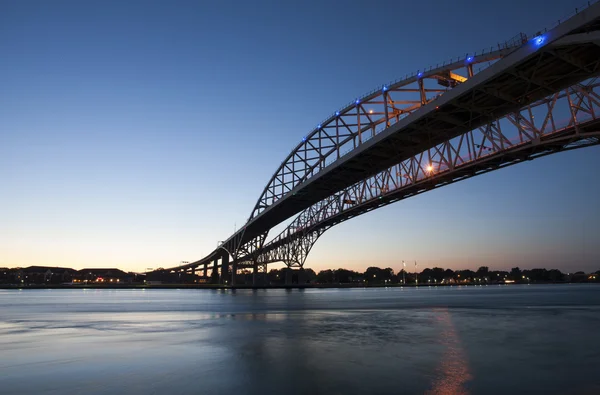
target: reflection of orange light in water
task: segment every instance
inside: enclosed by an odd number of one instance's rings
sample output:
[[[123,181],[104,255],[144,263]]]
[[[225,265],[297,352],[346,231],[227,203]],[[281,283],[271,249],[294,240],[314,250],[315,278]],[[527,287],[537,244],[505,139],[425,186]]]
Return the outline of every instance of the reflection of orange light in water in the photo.
[[[461,343],[451,319],[451,316],[447,309],[436,310],[437,315],[436,318],[443,328],[440,338],[442,343],[446,348],[438,369],[439,374],[428,394],[438,394],[442,395],[449,394],[469,394],[463,385],[472,379],[466,356]]]

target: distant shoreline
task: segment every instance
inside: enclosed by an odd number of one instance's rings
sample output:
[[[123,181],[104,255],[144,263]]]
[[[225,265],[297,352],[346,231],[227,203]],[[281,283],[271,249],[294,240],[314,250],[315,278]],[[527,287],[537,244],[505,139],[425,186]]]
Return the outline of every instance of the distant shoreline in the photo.
[[[558,285],[562,284],[566,285],[573,284],[599,285],[599,283],[587,282],[532,282],[530,283],[513,283],[505,284],[499,283],[477,284],[408,284],[404,285],[400,284],[375,284],[371,285],[345,284],[312,284],[300,285],[296,284],[290,285],[267,285],[263,286],[241,285],[233,287],[216,284],[158,284],[148,285],[140,284],[106,285],[102,284],[82,285],[36,285],[34,284],[26,286],[18,285],[0,284],[0,289],[26,290],[53,289],[226,289],[312,289],[335,288],[400,288],[404,287],[411,288],[451,287],[474,286],[489,286],[502,285],[506,286],[519,285],[545,285],[554,284]]]

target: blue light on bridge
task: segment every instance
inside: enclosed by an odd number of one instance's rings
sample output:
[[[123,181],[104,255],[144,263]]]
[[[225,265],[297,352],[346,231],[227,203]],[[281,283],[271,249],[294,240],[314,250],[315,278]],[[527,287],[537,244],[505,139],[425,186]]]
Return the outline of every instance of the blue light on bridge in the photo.
[[[468,56],[466,59],[467,63],[469,63],[473,62],[474,58],[473,56]]]
[[[418,78],[422,78],[423,76],[423,72],[419,72],[417,75]]]
[[[336,111],[335,115],[338,116],[340,115],[340,111]]]
[[[542,36],[538,36],[533,39],[534,44],[539,47],[540,46],[544,44],[546,40],[545,36],[541,35]]]
[[[306,136],[304,137],[303,137],[302,141],[305,142],[306,142],[307,138]]]
[[[355,103],[356,105],[360,104],[360,99],[356,99]]]
[[[320,124],[316,127],[319,129],[321,129],[322,125]]]
[[[382,89],[383,92],[386,92],[389,88],[385,85],[384,85]]]

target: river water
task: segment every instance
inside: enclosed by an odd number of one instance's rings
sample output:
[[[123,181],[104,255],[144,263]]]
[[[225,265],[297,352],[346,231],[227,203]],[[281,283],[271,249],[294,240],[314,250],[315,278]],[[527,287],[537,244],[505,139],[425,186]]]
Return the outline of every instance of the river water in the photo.
[[[600,285],[498,285],[494,286],[355,289],[184,290],[133,289],[119,290],[0,290],[0,394],[402,394],[406,393],[461,394],[555,393],[600,394]]]

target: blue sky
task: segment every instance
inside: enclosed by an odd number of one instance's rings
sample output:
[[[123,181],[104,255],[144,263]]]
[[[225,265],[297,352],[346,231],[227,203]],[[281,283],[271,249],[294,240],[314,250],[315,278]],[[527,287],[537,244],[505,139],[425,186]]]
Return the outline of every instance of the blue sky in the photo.
[[[338,108],[367,91],[420,68],[496,44],[520,32],[533,33],[574,11],[570,1],[441,2],[351,2],[130,1],[4,1],[0,3],[0,168],[0,266],[59,265],[75,267],[117,267],[138,271],[201,258],[246,221],[261,191],[284,157],[313,126]],[[318,241],[305,265],[315,269],[344,267],[361,270],[371,265],[401,267],[401,260],[418,261],[420,267],[476,268],[483,263],[495,268],[552,267],[567,271],[600,269],[600,210],[598,206],[600,147],[555,155],[462,182],[377,210],[331,229]]]

